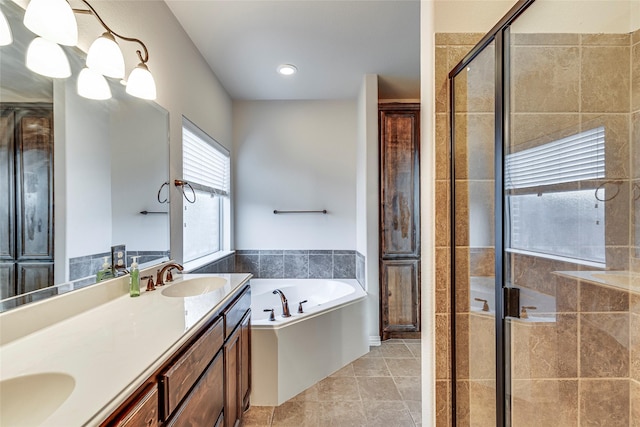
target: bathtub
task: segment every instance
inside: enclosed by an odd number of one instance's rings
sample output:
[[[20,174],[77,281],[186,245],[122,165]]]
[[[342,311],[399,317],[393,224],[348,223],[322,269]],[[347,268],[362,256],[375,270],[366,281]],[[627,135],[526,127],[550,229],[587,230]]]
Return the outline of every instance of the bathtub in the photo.
[[[366,317],[365,305],[367,294],[355,279],[251,279],[251,306],[252,310],[251,325],[251,367],[252,377],[251,404],[257,406],[278,406],[324,378],[365,354],[369,351],[365,321]],[[282,318],[282,306],[280,296],[272,294],[274,289],[281,289],[288,301],[291,317]],[[297,313],[299,302],[305,300],[302,314]],[[275,321],[269,321],[270,310],[274,309]]]

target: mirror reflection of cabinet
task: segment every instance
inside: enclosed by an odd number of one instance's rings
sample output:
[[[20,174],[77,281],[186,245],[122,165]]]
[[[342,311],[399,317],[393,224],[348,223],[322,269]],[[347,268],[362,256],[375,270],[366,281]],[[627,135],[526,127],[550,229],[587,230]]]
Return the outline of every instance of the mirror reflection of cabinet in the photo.
[[[2,103],[0,109],[0,192],[2,199],[0,206],[0,298],[5,298],[49,286],[53,279],[53,154],[52,104],[10,104]]]

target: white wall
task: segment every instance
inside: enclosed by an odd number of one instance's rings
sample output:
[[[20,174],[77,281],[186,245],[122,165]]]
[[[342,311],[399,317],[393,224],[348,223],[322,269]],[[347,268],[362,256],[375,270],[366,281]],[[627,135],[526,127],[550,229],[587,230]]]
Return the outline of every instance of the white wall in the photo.
[[[235,248],[241,249],[356,249],[356,144],[357,136],[356,103],[352,101],[239,101],[234,103],[233,114],[234,145],[235,161],[234,165],[235,227]],[[328,214],[272,214],[276,210],[328,210]]]
[[[379,222],[379,218],[378,127],[378,80],[377,75],[368,74],[363,77],[357,103],[357,133],[356,180],[356,250],[365,256],[365,289],[368,293],[367,310],[367,331],[372,342],[378,341],[380,336],[379,323]]]

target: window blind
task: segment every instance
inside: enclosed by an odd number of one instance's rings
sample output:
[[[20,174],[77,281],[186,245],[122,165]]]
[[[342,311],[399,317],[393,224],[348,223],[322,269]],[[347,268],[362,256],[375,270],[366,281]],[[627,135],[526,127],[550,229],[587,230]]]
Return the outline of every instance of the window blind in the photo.
[[[187,182],[198,184],[198,189],[207,191],[223,196],[229,196],[230,166],[230,159],[229,152],[212,138],[198,128],[192,123],[183,118],[183,177]]]
[[[505,159],[505,185],[507,189],[514,189],[578,181],[605,178],[605,127],[599,127],[536,147],[507,155]]]

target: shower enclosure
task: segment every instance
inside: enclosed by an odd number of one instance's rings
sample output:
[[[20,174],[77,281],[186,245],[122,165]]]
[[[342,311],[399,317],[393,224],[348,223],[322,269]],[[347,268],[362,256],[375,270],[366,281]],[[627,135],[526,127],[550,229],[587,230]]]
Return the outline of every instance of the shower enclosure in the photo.
[[[640,33],[635,2],[520,1],[449,73],[450,188],[451,206],[450,231],[451,299],[450,422],[460,426],[640,426]]]

